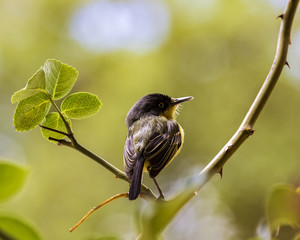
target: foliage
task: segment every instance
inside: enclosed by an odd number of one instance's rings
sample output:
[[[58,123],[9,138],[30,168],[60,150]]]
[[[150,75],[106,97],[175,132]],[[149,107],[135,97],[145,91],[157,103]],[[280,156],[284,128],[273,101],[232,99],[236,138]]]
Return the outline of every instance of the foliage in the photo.
[[[0,239],[17,240],[40,240],[41,238],[38,232],[34,228],[27,220],[23,219],[15,214],[3,211],[0,211]],[[27,175],[27,169],[18,165],[8,162],[4,161],[0,161],[0,200],[5,200],[12,197],[22,186]]]
[[[63,113],[67,115],[69,117],[75,119],[80,119],[85,118],[94,114],[98,111],[101,105],[101,103],[97,96],[89,93],[79,92],[81,93],[76,93],[72,94],[65,99],[64,100],[61,105],[61,109]]]
[[[59,113],[52,112],[47,114],[42,122],[42,124],[43,126],[58,130],[63,132],[67,132],[66,126],[65,125],[59,114]],[[61,139],[65,138],[65,135],[51,131],[47,130],[48,129],[41,128],[42,135],[47,139],[50,137],[57,139]],[[71,126],[71,121],[65,115],[65,118]]]
[[[17,131],[27,131],[32,129],[39,125],[43,121],[43,126],[61,131],[67,133],[69,133],[71,122],[69,118],[78,119],[85,118],[94,114],[100,109],[101,103],[97,96],[90,93],[84,92],[73,93],[64,99],[61,105],[61,110],[59,110],[54,101],[63,98],[69,93],[78,77],[78,73],[77,70],[70,66],[53,59],[49,59],[45,63],[27,82],[27,85],[22,89],[14,93],[11,99],[11,103],[18,103],[14,116],[14,125]],[[60,139],[66,137],[62,134],[47,130],[48,129],[41,129],[43,136],[49,140],[49,137]],[[49,112],[51,103],[58,112],[46,114]]]
[[[4,161],[0,161],[0,201],[7,200],[5,199],[9,198],[16,193],[20,189],[23,184],[24,181],[27,174],[27,170],[24,168],[12,163]]]

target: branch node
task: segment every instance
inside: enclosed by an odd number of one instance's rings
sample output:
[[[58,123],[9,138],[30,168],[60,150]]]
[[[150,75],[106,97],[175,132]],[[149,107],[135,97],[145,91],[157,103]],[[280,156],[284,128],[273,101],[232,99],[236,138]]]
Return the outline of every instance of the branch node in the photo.
[[[255,131],[253,128],[249,127],[244,130],[248,135],[249,136],[253,135]]]
[[[68,146],[72,145],[72,142],[68,141],[64,139],[58,139],[51,137],[47,138],[51,141],[53,141],[57,142],[58,146]]]
[[[290,68],[290,66],[288,62],[286,60],[285,65],[288,66],[289,70]]]
[[[232,143],[231,145],[226,146],[225,152],[228,153],[233,147]]]

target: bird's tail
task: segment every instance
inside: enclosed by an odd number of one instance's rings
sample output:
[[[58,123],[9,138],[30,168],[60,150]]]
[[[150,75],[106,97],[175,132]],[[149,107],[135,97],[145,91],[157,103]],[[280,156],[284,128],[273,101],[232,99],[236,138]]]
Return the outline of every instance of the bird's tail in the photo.
[[[129,197],[128,195],[129,200],[135,200],[139,195],[141,191],[141,186],[143,170],[145,160],[143,157],[139,157],[135,163],[134,169],[129,190]]]

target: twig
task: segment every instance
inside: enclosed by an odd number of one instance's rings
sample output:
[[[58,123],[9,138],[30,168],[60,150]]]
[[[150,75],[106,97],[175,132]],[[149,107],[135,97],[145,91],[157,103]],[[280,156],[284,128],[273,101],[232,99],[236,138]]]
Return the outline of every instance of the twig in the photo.
[[[117,194],[106,200],[98,205],[94,207],[80,220],[72,227],[69,230],[69,232],[71,232],[73,231],[80,225],[94,212],[98,209],[109,203],[114,200],[121,198],[126,198],[128,197],[128,193],[120,193],[122,194]]]
[[[73,148],[95,161],[114,174],[116,178],[118,178],[128,182],[129,183],[130,182],[128,178],[125,173],[107,161],[101,157],[90,151],[81,145],[77,142],[75,142]],[[146,185],[142,184],[141,189],[144,194],[150,198],[155,199],[156,199],[156,196],[155,195]]]
[[[40,124],[39,125],[40,127],[47,130],[58,133],[64,135],[68,137],[70,137],[70,135],[69,134],[55,129],[44,126]]]

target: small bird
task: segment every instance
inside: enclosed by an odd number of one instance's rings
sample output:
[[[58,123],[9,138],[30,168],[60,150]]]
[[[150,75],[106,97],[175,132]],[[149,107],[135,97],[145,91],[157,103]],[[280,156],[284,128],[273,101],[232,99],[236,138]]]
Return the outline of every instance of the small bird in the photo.
[[[178,108],[179,104],[193,99],[193,97],[172,98],[166,95],[154,93],[145,96],[138,100],[128,113],[126,119],[126,123],[128,130],[127,136],[124,149],[124,164],[125,172],[130,181],[129,193],[128,196],[129,200],[135,200],[139,195],[141,191],[141,186],[143,171],[148,172],[151,179],[152,178],[160,194],[159,198],[164,198],[163,194],[155,178],[161,171],[165,167],[170,163],[179,152],[182,146],[184,139],[184,133],[182,128],[175,119],[176,111]]]

